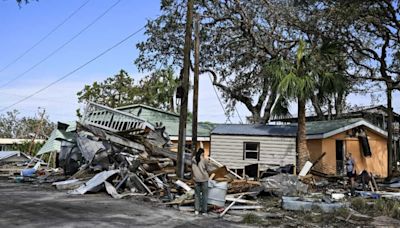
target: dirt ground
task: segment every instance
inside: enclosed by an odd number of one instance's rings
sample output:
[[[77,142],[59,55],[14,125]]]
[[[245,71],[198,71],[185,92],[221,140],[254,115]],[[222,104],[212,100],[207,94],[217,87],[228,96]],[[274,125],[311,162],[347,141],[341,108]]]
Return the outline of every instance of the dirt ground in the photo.
[[[83,196],[69,195],[64,191],[58,191],[47,185],[39,185],[15,183],[0,180],[0,227],[225,227],[244,227],[244,224],[229,222],[222,219],[213,218],[212,215],[204,216],[196,216],[192,213],[186,212],[180,212],[174,209],[158,205],[154,202],[148,202],[132,198],[130,199],[114,199],[104,193],[81,195]]]

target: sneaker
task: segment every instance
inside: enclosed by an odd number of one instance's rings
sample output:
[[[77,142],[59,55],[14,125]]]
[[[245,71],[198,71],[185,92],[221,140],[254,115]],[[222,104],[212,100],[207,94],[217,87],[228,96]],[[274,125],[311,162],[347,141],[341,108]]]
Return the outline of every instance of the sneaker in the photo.
[[[202,213],[203,216],[206,216],[208,214],[206,213]]]
[[[197,211],[195,211],[195,215],[198,215],[200,213]]]

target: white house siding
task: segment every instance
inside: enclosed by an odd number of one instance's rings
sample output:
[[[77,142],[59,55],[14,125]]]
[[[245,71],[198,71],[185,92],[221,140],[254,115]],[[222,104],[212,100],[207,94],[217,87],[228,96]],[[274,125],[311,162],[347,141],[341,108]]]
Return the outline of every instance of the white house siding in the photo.
[[[273,168],[289,164],[296,164],[296,137],[248,136],[217,135],[211,135],[211,151],[210,156],[228,167],[232,169],[242,169],[247,165],[258,163],[260,164],[260,170],[266,170],[268,167]],[[260,142],[260,149],[259,160],[253,159],[249,159],[243,160],[243,142]]]

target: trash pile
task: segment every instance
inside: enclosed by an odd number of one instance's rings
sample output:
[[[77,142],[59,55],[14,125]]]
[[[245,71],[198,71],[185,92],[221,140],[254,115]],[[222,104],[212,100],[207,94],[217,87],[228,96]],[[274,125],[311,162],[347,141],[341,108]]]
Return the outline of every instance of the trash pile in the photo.
[[[182,211],[194,211],[194,183],[191,177],[191,155],[189,151],[184,155],[185,173],[184,178],[180,178],[176,175],[177,153],[171,149],[172,144],[165,128],[160,124],[155,126],[131,114],[93,103],[89,103],[81,121],[69,126],[60,126],[60,136],[56,139],[62,142],[57,158],[49,155],[47,164],[40,159],[36,158],[30,162],[27,168],[20,170],[19,175],[13,177],[17,182],[28,181],[34,181],[50,183],[59,190],[64,190],[73,195],[81,195],[91,192],[105,191],[115,199],[138,196],[151,197],[162,204],[174,207]],[[348,194],[346,181],[342,178],[331,180],[311,170],[325,154],[319,158],[313,162],[308,161],[297,176],[293,174],[293,166],[280,167],[275,170],[270,169],[262,173],[261,178],[254,180],[245,179],[211,157],[209,161],[213,168],[210,174],[209,183],[208,204],[212,206],[212,211],[218,213],[221,218],[230,210],[257,210],[265,208],[257,198],[261,193],[273,196],[280,199],[281,208],[287,211],[303,211],[312,210],[317,207],[324,212],[332,212],[340,208],[349,207]],[[363,181],[372,191],[367,193],[362,185],[363,191],[354,191],[357,195],[366,198],[400,198],[400,192],[374,192],[380,190],[372,174],[370,178],[363,177]],[[400,184],[400,179],[396,182],[391,183],[384,189],[397,188]],[[53,159],[54,168],[47,167]]]
[[[81,195],[90,192],[105,191],[114,198],[119,199],[130,196],[150,196],[157,199],[161,203],[172,206],[184,211],[194,210],[194,183],[191,179],[191,156],[190,152],[184,154],[185,174],[184,178],[178,178],[176,174],[177,153],[171,150],[171,142],[165,128],[161,126],[155,126],[133,115],[90,102],[82,119],[76,126],[65,126],[59,131],[69,134],[68,140],[60,138],[61,148],[58,154],[57,165],[61,169],[40,169],[40,162],[34,163],[35,167],[21,170],[21,178],[36,178],[42,182],[51,182],[54,187],[60,190],[67,190],[69,194]],[[218,162],[210,158],[211,166],[215,169],[210,173],[208,202],[222,217],[228,210],[241,209],[253,210],[262,208],[254,198],[264,189],[260,182],[245,180]],[[249,201],[246,196],[252,197]],[[224,204],[229,201],[229,205]]]

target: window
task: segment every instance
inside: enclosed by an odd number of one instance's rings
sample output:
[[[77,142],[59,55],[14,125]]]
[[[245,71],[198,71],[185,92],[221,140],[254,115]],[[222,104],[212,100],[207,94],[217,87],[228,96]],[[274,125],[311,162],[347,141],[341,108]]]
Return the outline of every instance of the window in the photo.
[[[244,160],[248,159],[252,159],[259,160],[259,153],[260,143],[258,142],[244,142],[244,151],[243,158]]]

